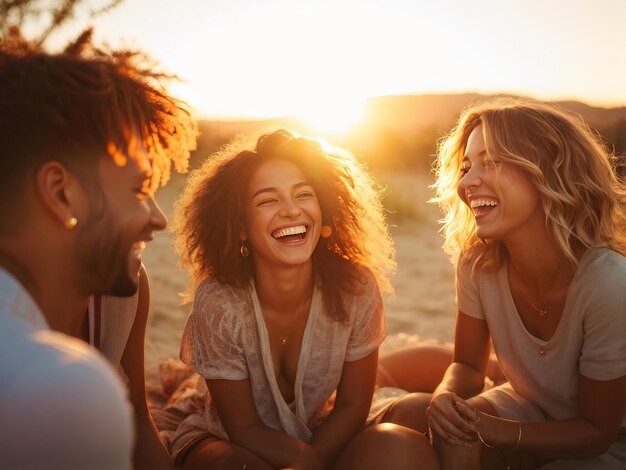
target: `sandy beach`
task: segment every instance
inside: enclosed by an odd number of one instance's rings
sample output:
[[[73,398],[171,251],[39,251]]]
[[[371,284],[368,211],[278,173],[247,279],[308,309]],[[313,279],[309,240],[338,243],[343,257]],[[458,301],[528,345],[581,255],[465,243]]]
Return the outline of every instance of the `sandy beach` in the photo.
[[[383,345],[383,351],[429,339],[447,342],[452,340],[454,332],[454,275],[452,266],[441,248],[442,241],[437,221],[440,216],[439,208],[426,202],[431,197],[429,176],[416,174],[385,174],[376,176],[394,199],[410,205],[413,216],[405,218],[390,216],[391,234],[394,240],[397,253],[397,272],[392,281],[395,291],[395,298],[385,298],[385,304],[389,336]],[[191,305],[182,303],[181,293],[187,288],[187,275],[177,267],[178,258],[171,245],[172,236],[168,231],[157,234],[145,250],[144,261],[149,273],[151,288],[151,307],[146,340],[146,359],[147,375],[154,377],[159,362],[169,357],[177,358],[182,330]],[[157,200],[167,215],[171,216],[173,205],[185,185],[185,176],[175,175],[167,186],[157,192]]]

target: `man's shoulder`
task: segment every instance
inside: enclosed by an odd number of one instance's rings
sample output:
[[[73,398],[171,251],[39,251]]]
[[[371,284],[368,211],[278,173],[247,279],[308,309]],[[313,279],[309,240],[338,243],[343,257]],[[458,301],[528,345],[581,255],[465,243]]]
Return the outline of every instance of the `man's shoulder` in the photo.
[[[9,376],[3,374],[4,379],[2,388],[6,393],[10,388],[21,386],[38,388],[42,386],[60,388],[81,387],[91,393],[85,396],[72,396],[72,402],[78,404],[83,399],[88,399],[93,395],[104,398],[108,394],[124,399],[126,393],[113,369],[97,351],[85,343],[75,338],[49,330],[32,330],[16,336],[3,343],[3,359],[0,364],[3,372],[7,372]]]
[[[9,340],[1,348],[5,357],[0,363],[3,380],[0,390],[0,421],[6,424],[0,431],[0,454],[4,455],[2,464],[22,465],[26,462],[37,464],[45,461],[70,463],[75,459],[77,464],[104,458],[114,463],[107,455],[110,451],[122,453],[113,459],[128,459],[132,448],[132,419],[125,391],[114,371],[97,352],[79,340],[48,330],[30,330]]]

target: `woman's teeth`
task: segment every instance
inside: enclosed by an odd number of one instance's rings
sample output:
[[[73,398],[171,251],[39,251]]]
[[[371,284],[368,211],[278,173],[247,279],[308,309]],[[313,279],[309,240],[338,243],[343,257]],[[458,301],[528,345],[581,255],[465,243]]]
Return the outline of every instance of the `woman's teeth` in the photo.
[[[488,200],[472,200],[470,204],[471,207],[473,208],[489,206],[493,207],[498,205],[498,201]]]
[[[302,225],[298,225],[300,226],[286,227],[278,230],[272,233],[272,237],[276,239],[287,236],[302,234],[306,233],[306,226]]]

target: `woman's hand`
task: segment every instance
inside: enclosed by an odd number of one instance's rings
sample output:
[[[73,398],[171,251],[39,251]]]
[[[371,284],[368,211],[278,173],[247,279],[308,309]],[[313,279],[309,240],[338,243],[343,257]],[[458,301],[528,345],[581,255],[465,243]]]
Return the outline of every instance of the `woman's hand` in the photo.
[[[476,430],[476,435],[483,445],[490,447],[506,448],[510,451],[517,449],[519,445],[521,437],[521,423],[517,421],[508,420],[490,415],[479,411],[473,408],[464,402],[458,402],[456,408],[459,414],[466,420],[472,422]]]
[[[485,373],[490,353],[489,331],[485,321],[473,318],[458,310],[455,345],[453,361],[446,371],[440,384],[434,392],[427,410],[430,430],[437,438],[445,441],[450,444],[468,446],[476,440],[476,431],[473,419],[468,419],[459,413],[458,407],[460,403],[466,404],[462,397],[468,398],[474,396],[480,392],[484,386]]]
[[[471,410],[465,402],[453,392],[443,391],[434,395],[427,410],[430,432],[454,445],[461,445],[470,447],[472,442],[476,439],[476,428],[472,420],[463,414],[459,413],[459,407],[463,406]]]

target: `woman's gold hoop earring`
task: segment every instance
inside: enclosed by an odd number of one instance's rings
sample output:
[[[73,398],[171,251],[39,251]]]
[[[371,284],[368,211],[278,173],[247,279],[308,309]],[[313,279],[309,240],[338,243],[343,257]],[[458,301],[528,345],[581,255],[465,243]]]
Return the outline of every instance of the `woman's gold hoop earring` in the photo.
[[[320,232],[320,236],[325,239],[330,237],[332,233],[332,229],[331,227],[327,225],[323,225],[321,228]]]
[[[250,253],[248,248],[245,244],[245,240],[242,240],[240,250],[241,255],[245,258],[249,256],[249,252]]]
[[[76,227],[78,223],[78,221],[76,217],[71,217],[65,221],[64,224],[66,228],[70,230]]]

